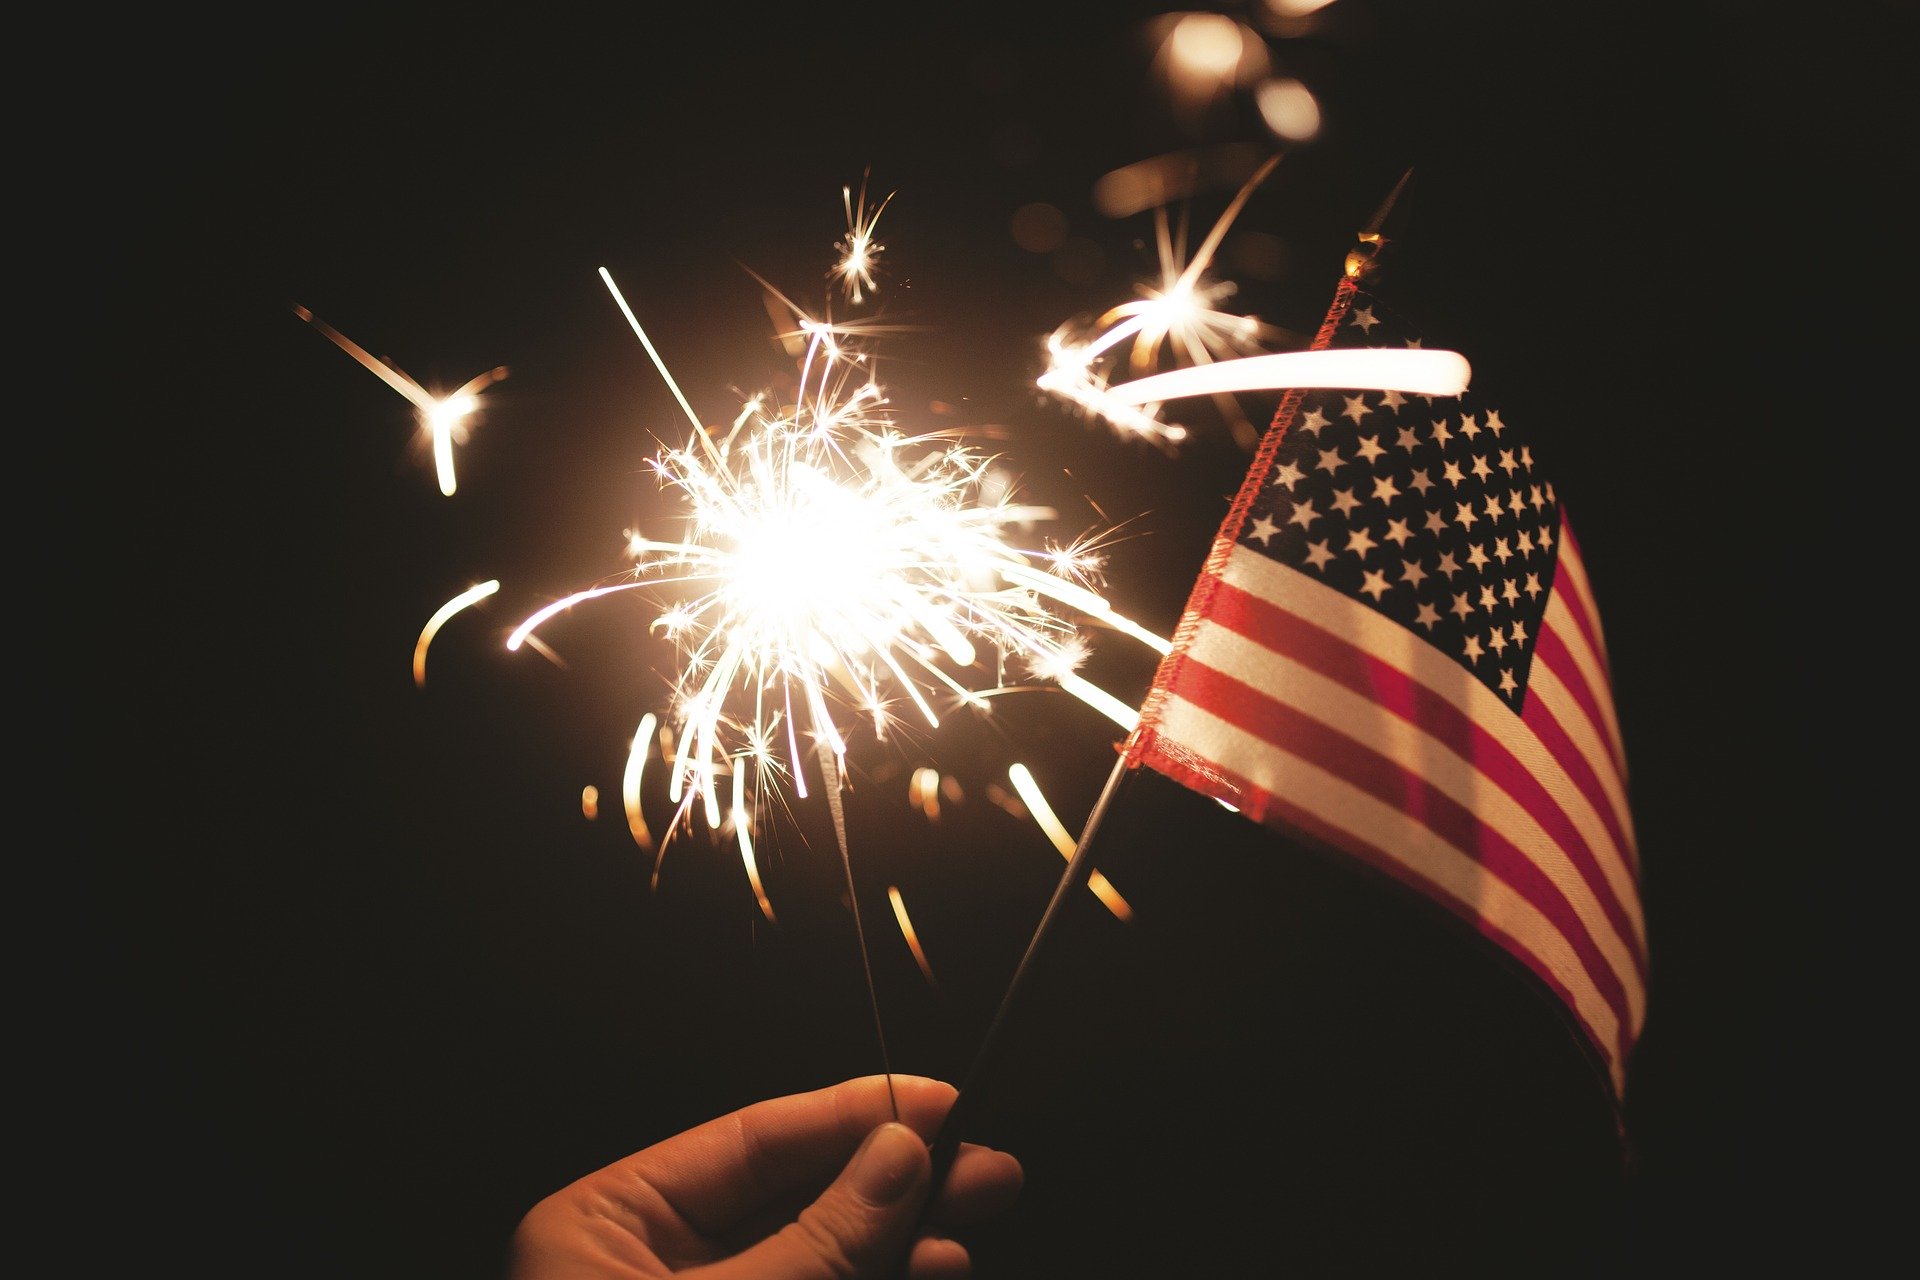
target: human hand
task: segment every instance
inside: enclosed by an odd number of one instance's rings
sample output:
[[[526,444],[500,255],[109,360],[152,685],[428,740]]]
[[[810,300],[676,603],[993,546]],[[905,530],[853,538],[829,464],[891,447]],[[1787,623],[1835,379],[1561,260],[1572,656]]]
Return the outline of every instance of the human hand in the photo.
[[[693,1127],[580,1179],[540,1201],[522,1218],[510,1245],[507,1280],[874,1280],[893,1280],[905,1258],[907,1280],[962,1280],[972,1272],[966,1247],[939,1232],[978,1223],[1011,1207],[1024,1178],[1016,1158],[991,1148],[962,1144],[932,1205],[922,1214],[933,1174],[927,1144],[958,1094],[951,1085],[925,1077],[893,1075],[900,1123],[893,1123],[887,1076],[869,1076],[815,1091],[762,1101]]]

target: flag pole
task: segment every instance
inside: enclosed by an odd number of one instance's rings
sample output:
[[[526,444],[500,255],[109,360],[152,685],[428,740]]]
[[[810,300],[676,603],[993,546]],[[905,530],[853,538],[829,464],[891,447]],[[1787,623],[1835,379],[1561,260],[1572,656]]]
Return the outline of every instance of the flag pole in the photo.
[[[1133,773],[1124,753],[1119,756],[1083,828],[1076,845],[1007,988],[956,1097],[931,1145],[933,1179],[927,1202],[929,1206],[943,1185],[961,1142],[962,1130],[976,1107],[982,1081],[995,1062],[995,1052],[1009,1017],[1062,913],[1063,906],[1073,892],[1086,885],[1094,869],[1090,852],[1096,835],[1127,777]]]

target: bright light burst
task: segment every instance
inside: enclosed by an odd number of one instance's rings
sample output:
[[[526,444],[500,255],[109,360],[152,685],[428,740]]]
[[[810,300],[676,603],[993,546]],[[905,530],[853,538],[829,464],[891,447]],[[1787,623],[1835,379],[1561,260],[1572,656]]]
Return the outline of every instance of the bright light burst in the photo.
[[[874,238],[878,220],[893,197],[890,193],[868,213],[866,183],[863,177],[857,205],[851,187],[843,187],[843,200],[847,221],[847,232],[837,245],[842,253],[831,274],[842,283],[851,302],[858,304],[864,301],[866,292],[875,289],[874,273],[883,247]]]
[[[1161,419],[1157,406],[1122,402],[1109,393],[1116,353],[1127,351],[1126,369],[1134,377],[1156,372],[1167,357],[1193,366],[1260,351],[1280,332],[1252,317],[1225,311],[1219,306],[1237,290],[1232,281],[1209,280],[1205,274],[1226,234],[1255,189],[1270,175],[1281,157],[1271,156],[1249,177],[1191,257],[1185,255],[1184,235],[1174,236],[1164,205],[1154,210],[1160,274],[1157,284],[1139,286],[1137,298],[1113,307],[1098,318],[1090,334],[1065,324],[1047,338],[1048,365],[1036,385],[1108,422],[1122,434],[1141,437],[1169,447],[1187,438],[1187,428]],[[1237,405],[1221,402],[1231,418],[1239,419]]]
[[[668,794],[682,816],[700,806],[713,830],[722,826],[721,779],[732,776],[731,815],[751,867],[745,824],[754,794],[787,782],[804,798],[806,756],[839,770],[855,715],[883,739],[900,716],[937,728],[942,704],[984,706],[978,675],[1001,687],[1010,658],[1111,714],[1121,703],[1071,673],[1086,645],[1075,616],[1130,634],[1164,653],[1167,642],[1117,614],[1096,589],[1098,560],[1083,547],[1023,546],[1015,534],[1055,515],[1052,509],[1019,503],[992,470],[994,462],[949,432],[903,435],[884,391],[847,327],[803,319],[808,339],[792,403],[751,397],[725,432],[705,428],[681,398],[695,429],[686,445],[657,454],[651,465],[662,487],[675,491],[687,507],[677,537],[628,536],[631,572],[559,600],[526,619],[506,642],[515,650],[543,623],[583,601],[641,589],[660,605],[652,627],[677,648],[672,717],[679,726]]]

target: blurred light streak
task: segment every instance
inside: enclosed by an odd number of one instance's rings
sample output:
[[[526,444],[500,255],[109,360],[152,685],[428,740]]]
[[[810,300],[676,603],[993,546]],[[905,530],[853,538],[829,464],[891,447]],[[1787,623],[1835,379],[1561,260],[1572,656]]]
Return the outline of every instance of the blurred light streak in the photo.
[[[1076,848],[1076,840],[1060,821],[1025,765],[1016,762],[1008,770],[1010,779],[1035,820],[1063,858],[1071,860]],[[1089,876],[1088,887],[1117,918],[1129,922],[1133,917],[1133,909],[1100,871],[1094,870]]]
[[[412,658],[412,673],[416,686],[424,687],[426,661],[429,645],[442,626],[455,614],[498,591],[501,583],[497,580],[491,580],[474,586],[456,595],[441,606],[429,619],[417,639]]]

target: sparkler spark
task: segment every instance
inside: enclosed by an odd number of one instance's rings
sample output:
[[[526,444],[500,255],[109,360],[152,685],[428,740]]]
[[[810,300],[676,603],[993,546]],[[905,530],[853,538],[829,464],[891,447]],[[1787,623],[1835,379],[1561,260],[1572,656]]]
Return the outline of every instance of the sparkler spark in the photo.
[[[1076,840],[1059,819],[1039,788],[1029,769],[1023,764],[1015,763],[1009,767],[1009,777],[1034,819],[1041,827],[1062,857],[1070,860],[1075,852]],[[1103,874],[1096,870],[1090,874],[1087,886],[1118,919],[1129,922],[1133,917],[1132,908]]]
[[[414,404],[433,456],[438,484],[443,496],[452,496],[457,488],[453,462],[454,445],[467,442],[469,420],[479,407],[478,393],[508,375],[509,369],[503,364],[473,377],[451,394],[443,397],[430,392],[387,360],[376,357],[304,308],[295,304],[295,314],[310,323],[354,359]]]
[[[1124,436],[1135,436],[1170,450],[1186,438],[1188,429],[1161,417],[1165,402],[1189,397],[1210,396],[1244,447],[1251,447],[1259,436],[1234,397],[1243,392],[1291,389],[1368,389],[1455,396],[1465,389],[1470,371],[1463,357],[1447,351],[1349,349],[1338,352],[1268,351],[1265,346],[1283,332],[1254,319],[1218,309],[1234,289],[1230,282],[1209,282],[1204,275],[1226,234],[1257,187],[1273,172],[1281,157],[1274,154],[1249,176],[1191,257],[1182,262],[1183,244],[1170,234],[1164,206],[1154,209],[1161,272],[1159,287],[1141,286],[1140,297],[1107,310],[1086,337],[1067,324],[1047,339],[1048,364],[1037,386],[1107,422]],[[1114,381],[1113,364],[1123,349],[1128,380]]]
[[[866,177],[863,177],[857,206],[850,187],[843,187],[843,202],[846,213],[848,230],[840,242],[841,256],[831,274],[842,282],[850,300],[856,304],[864,302],[865,292],[875,289],[874,271],[883,247],[873,238],[877,222],[893,197],[891,192],[868,214],[867,209]]]
[[[413,677],[417,687],[424,687],[426,658],[430,643],[441,628],[453,615],[498,591],[500,584],[498,580],[491,580],[474,586],[450,599],[431,616],[417,639],[412,662]]]
[[[1036,385],[1106,420],[1118,430],[1170,447],[1187,437],[1186,428],[1160,419],[1157,405],[1119,401],[1109,393],[1111,352],[1128,342],[1128,370],[1136,377],[1157,370],[1165,354],[1193,365],[1264,350],[1263,343],[1281,336],[1279,331],[1253,318],[1221,310],[1217,305],[1236,292],[1232,281],[1208,281],[1204,275],[1226,234],[1257,187],[1273,172],[1281,157],[1271,155],[1249,176],[1194,253],[1184,260],[1184,235],[1174,236],[1164,206],[1154,209],[1160,276],[1158,286],[1140,286],[1138,298],[1113,307],[1097,320],[1092,337],[1077,334],[1071,325],[1059,328],[1047,339],[1048,366]],[[1245,444],[1252,430],[1230,401],[1220,402]]]

